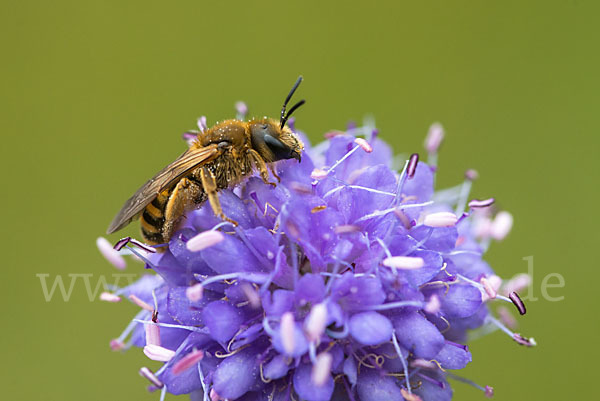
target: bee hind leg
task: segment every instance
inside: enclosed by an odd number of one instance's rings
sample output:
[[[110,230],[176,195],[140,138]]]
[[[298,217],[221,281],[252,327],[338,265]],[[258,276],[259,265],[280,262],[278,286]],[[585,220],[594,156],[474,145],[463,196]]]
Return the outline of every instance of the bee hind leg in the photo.
[[[201,180],[204,190],[207,196],[212,209],[213,209],[214,214],[222,219],[231,223],[235,226],[238,226],[238,222],[234,220],[227,217],[224,213],[221,206],[218,196],[216,181],[215,175],[211,172],[204,168],[203,167],[200,171]]]
[[[165,221],[162,230],[163,238],[168,241],[177,227],[179,220],[189,206],[194,204],[194,200],[202,195],[202,188],[198,185],[186,178],[182,178],[175,187],[171,193],[167,202],[165,213]]]

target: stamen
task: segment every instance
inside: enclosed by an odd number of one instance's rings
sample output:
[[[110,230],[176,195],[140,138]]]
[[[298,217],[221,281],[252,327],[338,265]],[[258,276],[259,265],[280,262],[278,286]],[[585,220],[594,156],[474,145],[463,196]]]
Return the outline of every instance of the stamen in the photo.
[[[422,268],[425,264],[423,259],[419,257],[399,256],[391,256],[393,257],[388,257],[383,260],[383,265],[387,267],[391,267],[399,269],[411,270],[416,269]]]
[[[316,168],[311,172],[311,176],[310,177],[314,180],[321,180],[327,177],[328,173],[328,172],[322,169]]]
[[[437,314],[441,308],[441,303],[439,298],[437,294],[432,294],[424,308],[425,312],[432,314]]]
[[[482,277],[480,281],[484,289],[487,296],[487,299],[495,299],[497,295],[496,291],[493,287],[489,280],[484,277]]]
[[[159,326],[155,324],[147,324],[145,325],[144,326],[145,330],[145,334],[146,344],[149,345],[154,345],[159,346],[161,345],[160,338],[160,326]],[[156,323],[158,322],[153,322]]]
[[[432,213],[425,216],[423,224],[430,227],[437,227],[435,228],[444,227],[451,227],[455,226],[458,220],[457,216],[453,213],[449,212],[439,212],[435,213]]]
[[[480,283],[470,279],[460,274],[456,274],[457,277],[466,282],[472,285],[482,291],[482,301],[487,299],[484,298],[488,297],[487,291],[484,287],[484,285]],[[497,291],[495,291],[496,295],[495,298],[499,299],[506,302],[514,303],[512,300],[507,297],[503,296],[504,295],[497,294]]]
[[[479,177],[479,175],[477,171],[473,169],[470,169],[466,170],[464,175],[467,180],[474,181],[478,179]]]
[[[257,291],[250,285],[246,283],[245,283],[241,285],[241,289],[251,306],[255,309],[256,309],[260,308],[261,304],[261,300],[259,295]]]
[[[353,141],[358,145],[367,153],[371,153],[373,150],[372,146],[364,139],[362,138],[357,138]]]
[[[397,301],[399,302],[394,302],[375,305],[370,305],[361,307],[360,309],[363,310],[377,311],[384,310],[388,310],[397,308],[408,307],[412,307],[423,308],[425,303],[418,301]]]
[[[206,116],[202,116],[197,119],[197,125],[199,129],[201,132],[205,132],[208,128],[207,125],[207,121]]]
[[[501,240],[505,238],[509,233],[512,227],[513,223],[513,218],[510,213],[505,211],[500,211],[496,216],[493,221],[491,228],[491,236],[497,240]]]
[[[401,388],[400,391],[403,398],[407,401],[422,401],[422,398],[416,394],[410,393],[406,390],[403,388]]]
[[[450,378],[457,381],[470,385],[475,388],[483,392],[487,398],[491,398],[493,395],[493,387],[487,385],[484,387],[481,386],[469,379],[454,374],[450,372],[446,372],[446,375]]]
[[[100,295],[99,299],[102,301],[110,302],[114,303],[119,302],[121,301],[121,297],[115,294],[108,292],[102,292]]]
[[[334,169],[338,166],[349,157],[358,149],[361,147],[359,146],[355,146],[344,155],[344,156],[334,163],[334,165],[332,166],[326,171],[325,176],[330,173],[334,171]],[[313,181],[313,185],[316,185],[317,181]],[[314,178],[312,179],[318,180],[318,178]],[[313,174],[311,172],[311,179]],[[314,169],[313,172],[314,174]],[[324,178],[326,177],[321,177]]]
[[[245,102],[241,101],[239,101],[235,103],[236,114],[237,112],[236,118],[241,120],[245,119],[246,116],[248,112],[248,108]],[[289,121],[288,124],[289,126]]]
[[[344,135],[345,135],[345,131],[333,130],[331,131],[329,131],[324,134],[325,139],[327,139],[329,140],[337,136]]]
[[[320,339],[325,330],[327,321],[327,307],[325,303],[320,303],[313,306],[308,316],[305,321],[305,330],[308,337],[310,341],[316,341]]]
[[[488,207],[494,204],[495,200],[494,198],[490,198],[488,199],[482,200],[474,199],[468,202],[468,206],[471,208],[483,208]]]
[[[404,358],[397,340],[395,329],[392,336],[393,347],[394,346],[396,352],[402,363],[405,377],[407,390],[408,394],[412,394],[411,389],[409,378],[409,374],[407,362]]]
[[[529,338],[525,337],[518,333],[514,333],[513,335],[513,339],[518,343],[525,346],[530,347],[536,346],[537,344],[534,338],[533,337]]]
[[[412,179],[414,177],[418,163],[419,159],[419,157],[418,153],[413,153],[410,157],[408,161],[407,170],[407,175],[408,179]]]
[[[290,183],[289,187],[293,190],[298,193],[305,194],[312,194],[312,188],[304,184],[294,181]],[[315,179],[315,178],[311,176],[311,178]]]
[[[187,249],[193,252],[197,252],[222,242],[225,238],[221,231],[215,231],[209,230],[198,234],[187,241],[186,246]]]
[[[119,351],[125,348],[125,344],[121,341],[117,339],[112,339],[110,342],[110,347],[112,351]]]
[[[499,321],[490,315],[486,316],[486,320],[492,323],[498,327],[502,331],[511,337],[513,340],[522,345],[530,347],[537,345],[536,341],[532,338],[528,338],[524,337],[518,333],[514,333],[503,324]]]
[[[167,349],[157,345],[149,344],[143,347],[143,351],[146,356],[151,359],[157,361],[167,362],[171,360],[175,355],[175,351]]]
[[[407,215],[399,208],[394,208],[394,213],[398,218],[401,222],[405,229],[411,229],[412,226],[411,221]]]
[[[281,318],[280,328],[280,332],[282,343],[284,349],[287,354],[292,354],[295,348],[295,324],[294,315],[290,312],[285,312]]]
[[[311,377],[314,384],[319,387],[324,385],[327,381],[330,376],[332,361],[332,355],[326,352],[322,352],[316,357],[316,362],[313,366]]]
[[[129,297],[130,300],[138,306],[143,309],[148,311],[153,312],[154,310],[154,308],[139,298],[135,295],[134,294],[130,294]]]
[[[201,363],[198,363],[197,368],[198,366],[198,371],[201,384],[203,390],[204,398],[203,396],[203,401],[208,401],[208,391],[204,375],[201,367]]]
[[[412,361],[411,360],[410,366],[416,368],[421,368],[426,369],[433,370],[437,368],[437,366],[434,362],[419,358],[417,358]]]
[[[118,251],[120,250],[127,245],[130,244],[141,249],[146,252],[151,253],[156,253],[156,249],[145,244],[131,237],[126,237],[121,239],[115,244],[113,248]]]
[[[511,292],[509,295],[510,300],[511,300],[521,315],[525,315],[526,313],[526,309],[525,305],[519,296],[516,292]]]
[[[444,130],[441,124],[437,123],[433,123],[430,127],[424,143],[425,148],[429,154],[436,154],[444,138]]]
[[[144,377],[148,380],[155,386],[160,389],[165,385],[154,375],[154,374],[150,369],[146,367],[142,367],[139,371],[139,374],[143,377]]]
[[[326,329],[326,332],[328,336],[334,339],[342,339],[346,338],[349,334],[349,327],[347,323],[344,323],[344,324],[343,328],[341,332],[328,329]]]
[[[112,247],[110,243],[106,239],[102,237],[98,237],[96,243],[99,250],[106,260],[118,269],[121,270],[125,269],[126,265],[126,261],[119,252]]]
[[[358,232],[360,231],[360,227],[355,225],[339,225],[334,228],[334,232],[337,234],[344,234]]]
[[[172,370],[174,375],[178,375],[181,373],[197,364],[204,356],[203,350],[194,350],[182,358],[174,364]]]

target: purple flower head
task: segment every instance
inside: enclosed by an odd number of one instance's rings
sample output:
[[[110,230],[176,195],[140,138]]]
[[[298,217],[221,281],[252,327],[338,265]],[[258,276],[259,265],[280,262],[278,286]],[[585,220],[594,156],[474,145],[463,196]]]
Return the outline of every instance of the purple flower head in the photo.
[[[426,143],[430,165],[413,153],[400,172],[392,169],[392,152],[373,127],[350,126],[347,132],[328,133],[326,142],[311,146],[308,142],[301,162],[283,160],[276,167],[281,180],[275,188],[254,176],[233,189],[218,193],[225,214],[240,223],[236,227],[215,217],[209,204],[188,213],[164,253],[153,253],[132,241],[119,242],[119,246],[143,259],[152,273],[127,287],[103,294],[102,299],[115,302],[123,296],[140,307],[140,311],[110,347],[117,350],[139,345],[154,368],[143,367],[139,373],[150,381],[150,389],[177,394],[191,394],[192,400],[281,400],[300,399],[310,401],[451,400],[451,380],[465,381],[489,395],[493,391],[455,374],[473,359],[465,341],[469,329],[498,327],[520,345],[533,346],[536,342],[510,330],[515,321],[505,308],[495,318],[490,307],[497,302],[513,303],[521,315],[526,309],[516,292],[528,284],[522,276],[504,285],[482,257],[492,241],[506,237],[513,220],[507,212],[492,213],[493,200],[468,200],[472,178],[450,189],[434,191],[437,152],[443,131],[437,124]],[[122,269],[124,264],[99,240],[102,252]]]

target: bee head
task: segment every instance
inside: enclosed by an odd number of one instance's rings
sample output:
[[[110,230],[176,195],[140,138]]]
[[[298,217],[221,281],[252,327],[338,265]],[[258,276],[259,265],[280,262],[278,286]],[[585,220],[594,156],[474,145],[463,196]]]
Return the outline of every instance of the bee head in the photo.
[[[265,120],[252,121],[250,125],[252,148],[257,151],[266,162],[272,162],[280,160],[294,158],[301,161],[301,153],[304,147],[300,139],[293,133],[289,127],[285,126],[281,128],[278,122],[272,119],[263,119]]]
[[[297,80],[284,101],[279,122],[272,119],[267,119],[250,122],[252,146],[267,162],[271,162],[284,159],[296,158],[300,162],[303,148],[303,144],[297,136],[293,134],[290,128],[286,126],[286,122],[293,112],[305,103],[304,99],[293,105],[286,114],[286,107],[297,88],[302,81],[302,75]]]

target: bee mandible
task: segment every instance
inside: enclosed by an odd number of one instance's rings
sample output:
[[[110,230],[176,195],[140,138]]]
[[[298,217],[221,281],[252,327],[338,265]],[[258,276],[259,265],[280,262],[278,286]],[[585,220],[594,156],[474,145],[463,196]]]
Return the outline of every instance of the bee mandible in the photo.
[[[225,216],[219,201],[218,191],[233,187],[257,170],[265,183],[275,186],[276,184],[269,181],[268,167],[270,167],[274,176],[278,179],[272,164],[276,161],[295,158],[300,162],[303,145],[301,141],[285,123],[294,111],[304,104],[306,100],[301,100],[295,104],[286,112],[286,107],[302,80],[300,75],[284,101],[279,120],[270,118],[254,119],[243,121],[237,119],[225,120],[198,134],[187,151],[145,183],[124,205],[108,227],[107,234],[113,233],[123,228],[135,219],[140,218],[142,236],[147,243],[154,245],[167,243],[178,226],[178,222],[185,212],[201,205],[208,200],[215,215],[237,226],[237,222]]]

